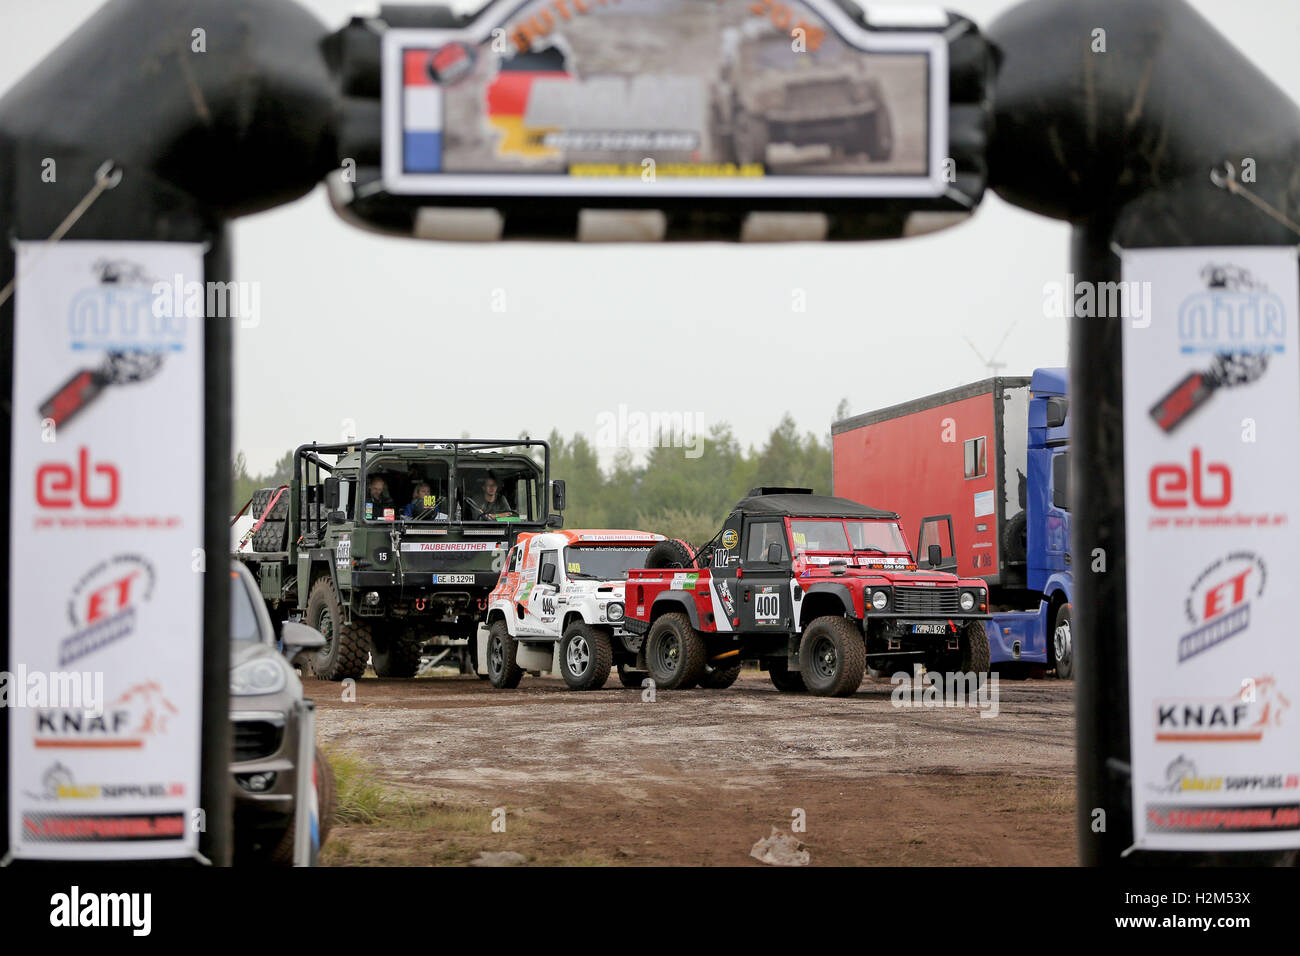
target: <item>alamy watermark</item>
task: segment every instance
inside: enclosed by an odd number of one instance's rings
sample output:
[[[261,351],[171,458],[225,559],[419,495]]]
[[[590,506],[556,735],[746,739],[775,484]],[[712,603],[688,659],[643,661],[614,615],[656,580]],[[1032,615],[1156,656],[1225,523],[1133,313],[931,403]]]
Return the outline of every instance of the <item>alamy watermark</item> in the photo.
[[[57,671],[49,672],[36,670],[30,671],[20,663],[14,671],[0,671],[0,707],[45,709],[54,708],[67,710],[80,709],[93,716],[103,714],[104,676],[102,672]]]
[[[913,675],[901,670],[890,677],[894,688],[890,696],[892,705],[899,708],[973,708],[979,710],[980,718],[993,718],[999,714],[999,678],[997,673],[924,671],[920,664],[916,664]]]
[[[596,447],[647,449],[659,447],[684,448],[684,457],[691,459],[702,457],[705,438],[702,413],[675,411],[650,411],[630,410],[626,404],[620,404],[615,411],[604,411],[597,414]]]
[[[181,274],[176,274],[172,280],[154,282],[151,291],[153,296],[152,311],[155,318],[238,318],[242,328],[253,328],[260,324],[260,282],[230,281],[186,282]]]
[[[1095,282],[1078,280],[1073,273],[1067,273],[1063,281],[1049,281],[1043,285],[1043,313],[1045,318],[1119,318],[1132,320],[1134,328],[1145,328],[1151,324],[1151,283],[1134,281]]]

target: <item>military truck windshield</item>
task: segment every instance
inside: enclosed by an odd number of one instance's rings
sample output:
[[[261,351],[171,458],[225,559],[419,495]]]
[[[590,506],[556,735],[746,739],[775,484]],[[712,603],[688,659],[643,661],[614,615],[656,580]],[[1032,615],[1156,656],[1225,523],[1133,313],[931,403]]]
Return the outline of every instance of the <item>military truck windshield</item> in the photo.
[[[607,580],[623,579],[627,570],[643,568],[650,548],[642,546],[599,545],[568,546],[565,550],[566,574],[571,578]]]
[[[517,521],[534,522],[540,520],[539,494],[540,472],[532,463],[520,460],[499,460],[490,462],[468,461],[462,458],[457,461],[456,496],[454,504],[463,522],[508,522]]]
[[[368,462],[361,497],[361,518],[374,521],[395,521],[399,519],[419,523],[446,521],[450,518],[449,498],[450,472],[450,459],[432,459],[390,458],[378,456]]]

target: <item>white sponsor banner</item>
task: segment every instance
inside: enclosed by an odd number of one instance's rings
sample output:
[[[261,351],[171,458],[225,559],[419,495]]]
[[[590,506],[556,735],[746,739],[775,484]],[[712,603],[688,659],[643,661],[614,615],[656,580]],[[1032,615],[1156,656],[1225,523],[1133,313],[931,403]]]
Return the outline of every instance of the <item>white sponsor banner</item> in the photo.
[[[198,852],[194,811],[199,800],[202,636],[202,567],[203,413],[202,318],[155,316],[153,283],[202,280],[202,246],[176,243],[67,241],[18,244],[13,402],[10,581],[9,658],[15,671],[1,691],[9,707],[10,847],[17,858],[146,859],[187,856]]]
[[[404,552],[486,552],[506,550],[507,542],[501,541],[423,542],[419,541],[403,541],[400,548]]]
[[[1295,499],[1295,462],[1300,443],[1300,348],[1297,337],[1299,267],[1295,248],[1228,247],[1127,251],[1123,259],[1123,280],[1150,284],[1152,309],[1145,319],[1124,319],[1123,346],[1125,484],[1131,761],[1135,844],[1143,849],[1199,851],[1300,848],[1300,661],[1293,583],[1300,569],[1300,538],[1290,513]]]

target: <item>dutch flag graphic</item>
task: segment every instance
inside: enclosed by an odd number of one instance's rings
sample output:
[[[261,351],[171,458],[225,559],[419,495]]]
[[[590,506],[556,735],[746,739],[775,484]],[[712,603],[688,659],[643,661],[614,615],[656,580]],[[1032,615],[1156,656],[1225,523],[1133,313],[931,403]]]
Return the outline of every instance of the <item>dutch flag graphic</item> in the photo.
[[[433,51],[426,49],[408,49],[403,52],[403,164],[406,173],[440,173],[442,166],[443,91],[433,78],[429,68]]]

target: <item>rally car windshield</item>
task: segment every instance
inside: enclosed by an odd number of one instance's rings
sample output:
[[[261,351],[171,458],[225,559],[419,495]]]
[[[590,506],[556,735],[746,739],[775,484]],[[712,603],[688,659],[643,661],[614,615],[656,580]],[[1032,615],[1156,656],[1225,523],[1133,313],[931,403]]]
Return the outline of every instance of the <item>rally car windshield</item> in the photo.
[[[848,554],[857,551],[868,551],[888,554],[909,553],[897,524],[891,521],[819,520],[805,520],[797,519],[790,522],[791,537],[796,551],[841,553]]]
[[[566,574],[571,578],[607,580],[622,579],[628,570],[643,568],[650,548],[646,546],[601,545],[597,546],[571,546],[565,549]]]

